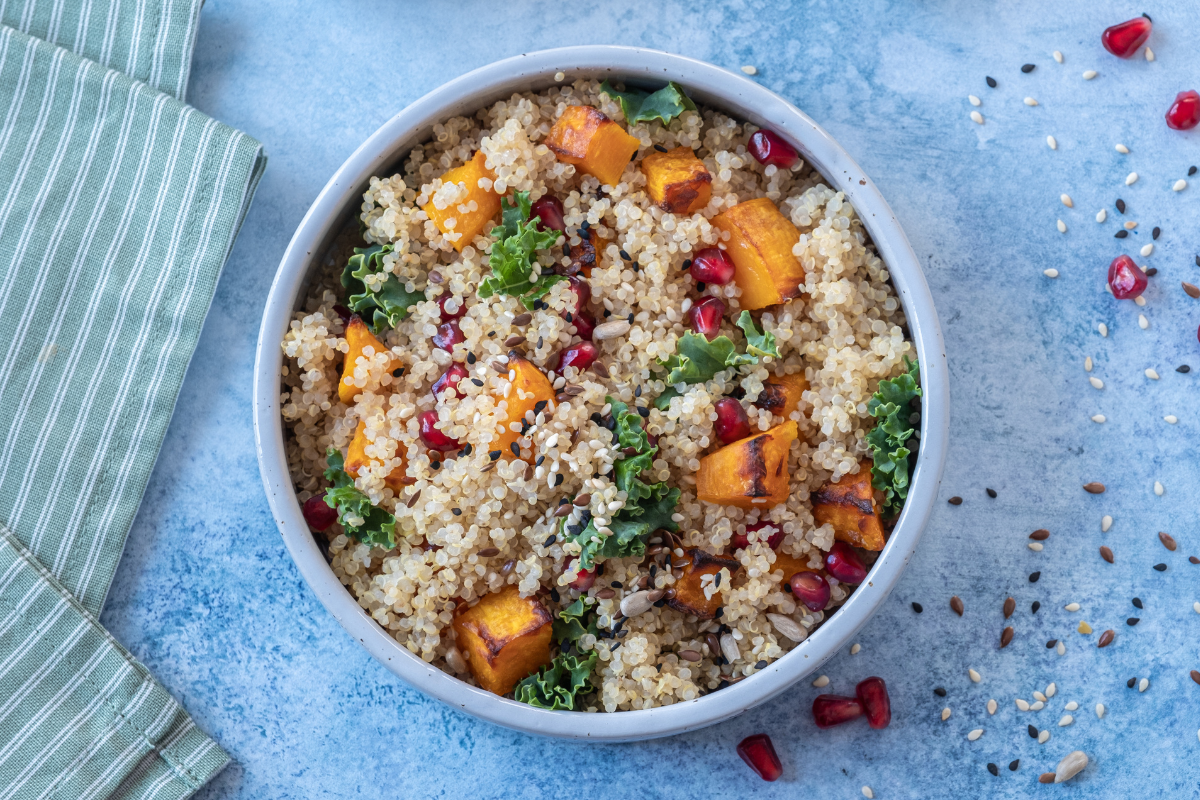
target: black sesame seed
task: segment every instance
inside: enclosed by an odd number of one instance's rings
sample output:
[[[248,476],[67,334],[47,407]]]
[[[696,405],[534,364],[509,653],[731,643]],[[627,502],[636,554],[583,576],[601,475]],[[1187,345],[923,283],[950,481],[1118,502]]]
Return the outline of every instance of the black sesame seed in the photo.
[[[714,616],[714,618],[720,618],[722,617],[724,613],[723,608],[719,608],[715,611]]]
[[[1033,64],[1026,64],[1021,67],[1021,72],[1027,74],[1031,73],[1037,66]]]
[[[532,424],[524,419],[521,419],[521,430],[520,435],[525,436]]]
[[[1035,739],[1038,737],[1039,733],[1036,727],[1032,725],[1028,725],[1027,730],[1030,737]]]
[[[658,568],[656,564],[651,564],[649,571],[649,575],[652,581],[655,578]]]
[[[441,466],[441,462],[437,461],[432,461],[430,465],[431,469],[437,471]]]
[[[1137,680],[1136,676],[1129,679],[1126,684],[1128,688],[1133,688],[1135,685]]]
[[[942,697],[946,697],[947,693],[946,689],[942,687],[936,687],[933,691],[937,696]]]
[[[1011,761],[1008,767],[1011,771],[1016,771],[1019,767],[1020,762],[1018,758],[1017,760]]]
[[[621,258],[626,261],[631,261],[631,256],[624,250],[622,249],[618,252]]]
[[[603,422],[603,417],[597,412],[593,412],[590,417],[591,421],[600,426]]]
[[[489,452],[489,457],[491,461],[495,461],[499,458],[501,454],[501,450],[494,450]]]
[[[764,660],[760,660],[762,661],[757,662],[754,666],[756,670],[762,670],[767,666],[767,662]]]
[[[1132,604],[1139,609],[1144,609],[1143,602],[1137,596],[1132,599]]]
[[[923,607],[920,603],[914,602],[911,604],[914,611],[919,614],[923,612]]]
[[[648,418],[650,414],[650,410],[645,407],[637,406],[636,409],[639,414],[644,418]]]
[[[793,591],[791,587],[790,582],[784,582],[783,585],[784,591],[788,593],[792,593],[792,591]]]
[[[1131,617],[1126,620],[1126,624],[1129,626],[1133,626],[1137,625],[1140,619],[1135,617]]]
[[[484,383],[481,379],[475,378],[471,378],[471,382],[478,387],[483,387]]]
[[[1114,238],[1122,239],[1127,238],[1128,234],[1127,230],[1122,229],[1117,231],[1114,236]]]
[[[985,76],[985,80],[987,84],[990,88],[997,88],[997,83],[995,79],[989,76]]]
[[[664,153],[668,152],[666,147],[660,144],[655,144],[654,147],[658,152]]]
[[[510,450],[512,451],[515,456],[520,456],[520,448],[517,442],[513,442],[510,446]]]
[[[1040,571],[1035,571],[1029,575],[1028,579],[1030,583],[1035,583],[1039,580],[1040,576]]]
[[[682,265],[682,270],[685,271],[689,270],[691,265],[693,263],[691,259],[686,259]]]
[[[542,547],[549,547],[554,544],[557,539],[557,535],[552,533],[544,543]]]
[[[1158,269],[1155,267],[1151,267],[1146,270],[1145,273],[1148,277],[1152,277],[1158,274]]]
[[[990,498],[997,498],[997,492],[993,489],[987,487],[986,492]]]
[[[1141,16],[1142,16],[1148,20],[1148,21],[1152,22],[1152,18],[1147,14],[1143,12]]]
[[[1176,373],[1186,374],[1190,372],[1190,366],[1186,364],[1176,367]]]
[[[653,606],[657,608],[661,608],[665,606],[668,600],[665,597],[653,603]],[[661,671],[661,667],[658,667],[659,671]]]
[[[706,288],[706,284],[703,282],[697,282],[696,287],[698,292],[704,292]]]
[[[536,402],[534,408],[535,415],[542,412],[546,407],[549,401],[543,400]]]
[[[956,496],[949,498],[948,503],[955,506],[961,505],[963,501],[961,497]]]
[[[555,602],[560,602],[560,594],[556,588],[551,588],[550,593],[551,599]]]
[[[564,481],[565,476],[561,473],[557,473],[555,481],[555,487],[560,486]]]
[[[461,516],[462,512],[461,508],[454,508],[453,507],[452,512],[455,516]]]
[[[1040,601],[1034,601],[1031,606],[1031,613],[1036,614],[1040,608]]]
[[[640,398],[642,393],[642,386],[639,384],[635,389],[634,394],[635,398]]]
[[[627,316],[627,320],[631,325],[634,321],[635,316],[633,312],[630,312]]]
[[[715,575],[713,583],[715,587],[719,588],[721,581],[723,573],[718,571]]]
[[[590,222],[586,220],[580,226],[580,232],[586,233],[590,228]]]
[[[1047,649],[1051,649],[1057,644],[1058,640],[1056,639],[1052,639],[1047,641],[1046,646]]]
[[[1197,171],[1197,167],[1195,166],[1190,166],[1187,173],[1190,176],[1194,175]]]
[[[1200,255],[1195,256],[1195,262],[1197,266],[1200,266]]]
[[[473,450],[473,446],[471,444],[467,444],[461,449],[460,453],[463,455],[470,455]]]
[[[495,331],[491,331],[486,335],[490,338],[495,337],[496,333]]]
[[[543,337],[539,336],[536,346],[537,349],[541,349],[543,345]]]
[[[402,376],[404,372],[404,368],[402,367],[396,369],[392,371],[392,376],[397,378]]]
[[[467,363],[472,365],[476,363],[477,359],[473,353],[468,353],[467,358]]]
[[[606,309],[603,313],[603,317],[607,318],[611,316],[612,312],[611,311]]]
[[[1116,208],[1120,213],[1124,214],[1126,209],[1126,205],[1123,199],[1118,198],[1115,203]]]
[[[545,458],[544,454],[538,457],[538,458],[535,462],[535,467],[540,466],[541,466],[545,459]]]
[[[1153,565],[1153,569],[1157,571],[1162,572],[1167,569],[1167,565],[1164,563]]]
[[[988,763],[987,766],[988,771],[994,776],[999,776],[999,769],[995,763]]]
[[[573,323],[574,315],[570,312],[566,312],[564,316],[565,321],[569,323]]]
[[[1154,227],[1152,231],[1152,239],[1157,240],[1161,233],[1161,227]]]

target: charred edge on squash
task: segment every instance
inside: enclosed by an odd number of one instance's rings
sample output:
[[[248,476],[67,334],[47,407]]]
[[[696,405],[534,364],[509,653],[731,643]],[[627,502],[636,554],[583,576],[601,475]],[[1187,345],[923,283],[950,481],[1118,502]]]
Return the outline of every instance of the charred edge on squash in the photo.
[[[488,660],[489,664],[495,661],[505,647],[521,637],[526,636],[539,630],[544,626],[552,623],[552,617],[548,610],[539,602],[531,609],[533,614],[537,617],[536,624],[532,622],[524,630],[501,641],[492,638],[486,628],[481,629],[480,625],[473,621],[464,622],[463,627],[469,630],[481,639],[487,647],[489,655]]]
[[[777,384],[770,383],[765,385],[754,405],[761,409],[770,411],[775,415],[780,410],[786,407],[788,399],[785,391],[783,387]]]
[[[748,453],[745,470],[742,475],[751,483],[751,489],[745,496],[752,498],[767,497],[771,496],[771,492],[764,486],[767,478],[766,465],[766,459],[764,450],[766,443],[771,437],[767,434],[763,434],[747,442]]]
[[[596,250],[592,240],[593,233],[589,231],[587,236],[582,238],[580,244],[571,246],[569,250],[570,264],[564,267],[560,265],[556,270],[560,275],[573,276],[596,265]]]
[[[856,496],[854,492],[835,485],[827,485],[812,494],[811,499],[813,505],[820,504],[827,505],[853,506],[866,515],[873,516],[875,512],[875,508],[871,499]]]

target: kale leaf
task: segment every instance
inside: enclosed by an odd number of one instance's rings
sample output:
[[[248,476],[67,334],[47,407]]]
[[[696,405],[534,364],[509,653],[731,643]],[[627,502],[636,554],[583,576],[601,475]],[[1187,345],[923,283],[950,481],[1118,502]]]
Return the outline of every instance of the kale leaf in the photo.
[[[552,624],[553,638],[561,645],[577,643],[585,634],[597,635],[598,631],[597,617],[593,606],[586,605],[582,596],[560,612],[558,619],[554,620]]]
[[[697,110],[695,103],[685,94],[681,86],[674,82],[670,82],[664,87],[652,93],[632,89],[622,92],[617,90],[606,80],[601,86],[601,90],[619,102],[628,125],[660,119],[664,127],[686,110]]]
[[[722,334],[710,341],[703,335],[688,331],[677,341],[677,352],[661,363],[669,371],[664,381],[669,385],[702,383],[712,379],[716,374],[728,368],[757,363],[754,355],[736,353],[734,342]]]
[[[338,520],[347,535],[361,543],[390,549],[395,547],[395,517],[383,509],[372,506],[367,495],[355,487],[353,478],[344,470],[344,458],[338,449],[330,448],[327,453],[327,468],[324,475],[332,484],[326,491],[325,502],[338,510]],[[349,518],[362,518],[362,524],[355,526],[349,522]]]
[[[919,384],[919,364],[905,357],[907,372],[895,378],[881,381],[876,392],[868,402],[867,411],[879,421],[866,437],[873,455],[872,486],[885,494],[884,517],[894,517],[899,514],[908,493],[910,466],[916,454],[906,447],[915,433],[908,420],[912,412],[911,401],[923,394]]]
[[[423,292],[407,292],[404,282],[389,272],[378,289],[369,289],[364,279],[369,275],[384,273],[382,259],[385,254],[392,252],[392,246],[375,244],[367,248],[354,248],[355,255],[351,256],[341,276],[341,283],[348,291],[348,304],[351,310],[360,315],[376,335],[384,327],[394,327],[410,314],[410,308],[426,298]]]
[[[541,275],[536,281],[532,276],[535,252],[555,245],[560,233],[556,231],[537,231],[538,217],[529,219],[531,208],[528,192],[515,192],[515,204],[506,197],[502,199],[502,224],[492,229],[491,234],[494,239],[489,261],[493,274],[482,280],[477,293],[482,299],[497,294],[517,296],[527,308],[533,309],[535,301],[540,300],[554,284],[568,279],[563,276],[552,274]]]
[[[519,682],[514,689],[514,699],[535,707],[553,710],[575,710],[581,697],[594,691],[590,679],[599,655],[593,650],[584,657],[560,654],[553,659],[550,665]]]
[[[747,339],[747,354],[762,357],[770,356],[776,358],[780,358],[780,354],[777,348],[774,335],[768,331],[760,332],[756,326],[750,312],[743,310],[735,325],[744,331]]]

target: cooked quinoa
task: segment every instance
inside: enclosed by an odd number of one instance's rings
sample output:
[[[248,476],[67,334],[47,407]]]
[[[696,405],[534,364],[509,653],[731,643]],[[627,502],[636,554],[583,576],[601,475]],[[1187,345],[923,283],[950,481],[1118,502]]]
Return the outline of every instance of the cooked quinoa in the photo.
[[[721,617],[703,621],[663,605],[628,619],[615,639],[584,635],[577,648],[599,654],[584,711],[644,709],[696,698],[768,665],[796,646],[767,617],[788,616],[809,632],[849,594],[835,583],[826,612],[799,607],[772,566],[779,551],[819,569],[835,537],[831,526],[815,524],[810,494],[826,483],[858,471],[874,421],[866,405],[881,380],[902,374],[914,352],[889,276],[851,205],[802,162],[789,170],[759,164],[746,150],[755,127],[706,108],[685,112],[665,127],[657,120],[627,127],[642,147],[613,187],[557,159],[543,141],[567,106],[587,105],[624,124],[623,108],[589,80],[533,93],[523,93],[435,126],[432,140],[411,150],[399,174],[371,179],[356,223],[335,245],[285,336],[282,404],[291,474],[301,503],[324,492],[327,448],[345,451],[362,421],[372,461],[353,482],[375,505],[395,515],[397,547],[387,550],[354,542],[336,523],[325,533],[333,571],[366,611],[402,645],[420,658],[473,683],[451,626],[456,608],[513,583],[556,615],[579,597],[570,564],[579,546],[553,538],[560,521],[551,514],[563,498],[591,495],[586,509],[602,527],[624,506],[611,473],[620,453],[601,417],[609,412],[606,396],[650,410],[643,423],[660,448],[643,480],[664,481],[681,490],[674,538],[655,532],[648,544],[692,548],[736,558],[740,569],[721,572]],[[465,188],[437,177],[470,160],[477,150],[485,154],[497,193],[528,191],[532,200],[551,193],[562,201],[569,245],[579,245],[581,225],[608,241],[590,274],[591,309],[598,323],[629,319],[627,334],[595,342],[609,377],[568,366],[552,373],[545,366],[578,336],[561,314],[574,299],[565,282],[554,285],[526,326],[512,323],[528,310],[513,296],[476,294],[489,269],[490,227],[459,253],[420,207],[447,208],[465,200]],[[774,335],[781,355],[689,387],[662,412],[650,402],[666,389],[661,365],[689,329],[688,310],[705,295],[719,297],[728,308],[720,331],[739,344],[746,339],[732,324],[740,309],[737,283],[699,288],[683,265],[695,251],[722,243],[712,218],[740,202],[762,197],[771,199],[801,232],[793,252],[807,270],[801,296],[762,311],[759,325]],[[772,508],[747,510],[697,501],[695,475],[705,454],[716,449],[714,402],[740,391],[752,430],[764,431],[785,421],[753,405],[771,375],[805,374],[810,386],[793,418],[800,427],[787,459],[790,482],[787,501]],[[347,303],[338,278],[351,249],[363,240],[394,247],[383,257],[384,269],[426,296],[399,325],[378,334],[391,351],[360,360],[352,375],[361,392],[352,406],[339,402],[337,389],[347,342],[336,305]],[[538,466],[488,455],[508,385],[505,340],[523,335],[522,355],[549,374],[555,391],[578,391],[539,414],[527,435]],[[637,160],[656,149],[692,148],[711,174],[712,201],[687,217],[664,212],[649,199]],[[591,588],[601,632],[616,624],[621,601],[656,562],[642,557],[605,559]],[[432,408],[439,412],[443,433],[471,445],[470,452],[447,457],[421,445],[417,415]],[[467,306],[459,322],[465,341],[448,352],[430,342],[443,318],[436,298],[448,293],[448,311]],[[762,519],[776,523],[785,534],[775,552],[762,540],[731,552],[731,538]],[[435,401],[430,386],[455,361],[466,367],[469,378]],[[406,454],[409,485],[397,496],[383,481],[400,462]],[[558,247],[536,253],[543,275],[569,260]],[[648,588],[669,590],[679,574],[659,567]],[[706,634],[731,635],[735,652],[711,652]],[[398,376],[388,369],[395,357],[404,367]]]

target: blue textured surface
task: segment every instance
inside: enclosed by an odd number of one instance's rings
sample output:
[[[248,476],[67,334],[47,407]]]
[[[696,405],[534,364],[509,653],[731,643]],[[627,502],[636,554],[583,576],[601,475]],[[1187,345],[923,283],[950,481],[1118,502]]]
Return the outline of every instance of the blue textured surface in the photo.
[[[695,10],[682,3],[504,4],[246,3],[212,0],[204,10],[189,98],[198,108],[263,140],[271,162],[228,265],[104,615],[104,623],[146,663],[236,760],[201,797],[698,797],[725,794],[854,798],[868,784],[879,798],[1022,796],[1037,791],[1067,791],[1071,796],[1200,795],[1200,689],[1187,675],[1198,666],[1197,567],[1186,560],[1200,549],[1196,518],[1200,304],[1179,290],[1183,279],[1199,283],[1198,182],[1180,194],[1169,188],[1200,156],[1200,132],[1170,132],[1161,119],[1177,90],[1198,88],[1200,7],[1184,1],[1133,6],[1100,0],[1062,0],[1048,13],[1036,2],[735,2]],[[880,674],[890,685],[895,721],[883,732],[859,723],[818,732],[808,710],[816,690],[804,682],[768,706],[698,733],[632,746],[584,746],[530,738],[476,721],[420,696],[367,656],[317,603],[291,564],[268,511],[254,455],[250,411],[252,351],[269,283],[292,231],[328,177],[366,136],[408,102],[469,69],[525,50],[584,43],[636,44],[676,51],[732,68],[753,63],[763,84],[783,94],[829,130],[869,172],[894,208],[923,264],[941,316],[952,375],[952,441],[940,501],[912,564],[887,605],[861,633],[862,653],[829,662],[830,692],[849,693],[860,678]],[[1137,262],[1155,267],[1141,331],[1136,307],[1104,293],[1105,266],[1119,252],[1135,253],[1162,226],[1155,254]],[[1118,60],[1100,49],[1099,31],[1144,10],[1154,16],[1156,62]],[[735,743],[758,731],[772,735],[785,766],[783,780],[765,785],[736,759]],[[1079,747],[1093,762],[1070,787],[1038,788],[1036,776]],[[1055,681],[1059,692],[1040,713],[1020,713],[1012,702]],[[1012,646],[999,651],[1002,601],[1017,600]],[[1028,532],[1044,527],[1053,532],[1041,554],[1026,549]],[[982,98],[983,127],[970,122],[967,94]],[[1090,354],[1105,388],[1091,389],[1082,362]],[[1069,700],[1080,702],[1074,726],[1056,726]],[[1172,532],[1181,549],[1168,553],[1156,539],[1159,530]],[[1112,236],[1125,218],[1140,224],[1123,243]],[[1106,627],[1118,631],[1114,645],[1099,651],[1094,644]],[[1041,746],[1025,733],[1031,723],[1053,735]],[[1125,687],[1130,676],[1151,678],[1145,694]],[[967,604],[961,620],[947,608],[952,593]],[[1109,492],[1090,496],[1079,487],[1097,479]],[[1044,646],[1051,637],[1066,641],[1065,657]],[[1114,566],[1100,560],[1101,543],[1116,551]],[[1074,632],[1081,618],[1097,630],[1089,637]],[[1099,531],[1103,513],[1117,520],[1106,535]],[[1124,218],[1112,206],[1117,196],[1129,203]]]

